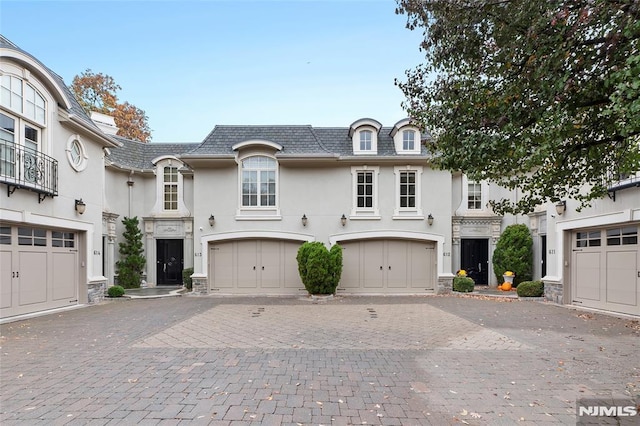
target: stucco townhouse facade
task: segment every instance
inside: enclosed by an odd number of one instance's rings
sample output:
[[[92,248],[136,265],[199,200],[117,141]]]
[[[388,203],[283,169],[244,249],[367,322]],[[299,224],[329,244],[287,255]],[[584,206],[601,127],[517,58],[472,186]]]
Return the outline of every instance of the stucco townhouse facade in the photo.
[[[449,291],[456,270],[473,270],[477,283],[497,285],[490,258],[502,231],[510,224],[523,223],[530,228],[534,242],[534,278],[545,280],[545,297],[552,302],[640,316],[640,254],[638,238],[640,219],[640,181],[637,175],[623,177],[612,184],[610,194],[579,213],[571,199],[559,206],[543,205],[527,216],[497,216],[488,207],[489,198],[517,198],[518,194],[485,182],[471,182],[463,175],[431,168],[427,134],[407,119],[384,125],[373,118],[352,119],[341,127],[325,128],[302,125],[244,126],[216,125],[201,143],[142,143],[115,136],[117,129],[109,116],[86,116],[60,77],[5,38],[0,38],[1,112],[0,182],[5,193],[0,204],[1,320],[101,301],[107,287],[117,282],[118,244],[122,241],[123,217],[139,217],[147,262],[145,273],[146,285],[181,285],[183,269],[192,267],[195,294],[292,296],[306,294],[297,272],[296,253],[300,244],[308,240],[343,246],[344,268],[337,294],[436,294]]]

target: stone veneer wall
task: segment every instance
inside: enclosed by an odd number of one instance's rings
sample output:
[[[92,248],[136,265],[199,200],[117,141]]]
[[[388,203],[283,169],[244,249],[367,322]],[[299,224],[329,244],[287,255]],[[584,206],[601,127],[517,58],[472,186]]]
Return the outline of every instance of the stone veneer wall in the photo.
[[[99,303],[104,300],[106,293],[107,289],[107,285],[106,281],[96,281],[87,283],[88,298],[87,300],[89,304],[95,304]]]
[[[448,294],[452,292],[453,281],[453,277],[439,277],[437,282],[436,293],[437,294]]]
[[[559,304],[564,304],[563,297],[563,283],[548,282],[544,282],[544,300]]]
[[[200,277],[192,276],[192,293],[196,295],[207,295],[208,293],[208,281],[206,277]]]

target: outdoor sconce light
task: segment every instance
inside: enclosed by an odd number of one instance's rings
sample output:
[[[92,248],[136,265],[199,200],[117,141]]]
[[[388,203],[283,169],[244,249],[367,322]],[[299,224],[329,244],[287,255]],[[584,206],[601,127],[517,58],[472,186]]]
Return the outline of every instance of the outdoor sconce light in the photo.
[[[427,218],[427,222],[429,226],[432,226],[434,221],[434,218],[432,214],[430,213]]]
[[[84,203],[82,199],[76,199],[75,202],[75,210],[81,215],[85,212],[86,208],[86,204]]]
[[[346,225],[347,219],[345,215],[343,214],[341,217],[341,223],[343,227]]]
[[[308,218],[307,220],[306,214],[303,214],[302,219],[301,217],[302,225],[306,227],[306,226],[308,222]]]
[[[211,214],[208,220],[209,221],[209,225],[212,227],[214,226],[215,222],[215,218],[213,214]]]
[[[561,215],[565,212],[566,208],[566,201],[564,200],[560,201],[558,201],[555,206],[557,214],[560,215]]]

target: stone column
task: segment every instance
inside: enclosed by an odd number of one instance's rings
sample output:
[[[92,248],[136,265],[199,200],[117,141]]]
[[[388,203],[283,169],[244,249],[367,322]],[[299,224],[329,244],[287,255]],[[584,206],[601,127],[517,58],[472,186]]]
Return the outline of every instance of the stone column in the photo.
[[[152,219],[145,219],[144,222],[144,247],[146,259],[145,271],[143,279],[147,281],[147,286],[156,286],[156,268],[157,256],[155,244],[155,221]]]
[[[117,251],[116,246],[116,225],[119,215],[112,213],[103,213],[104,230],[104,234],[106,237],[105,252],[103,252],[105,268],[104,274],[106,278],[107,287],[115,285],[116,263],[116,255]]]

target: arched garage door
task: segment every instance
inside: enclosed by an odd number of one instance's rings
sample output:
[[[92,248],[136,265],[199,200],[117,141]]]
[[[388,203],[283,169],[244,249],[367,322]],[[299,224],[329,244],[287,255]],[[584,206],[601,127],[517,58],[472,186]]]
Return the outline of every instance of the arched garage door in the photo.
[[[33,313],[51,309],[65,307],[78,304],[79,267],[78,262],[78,235],[76,231],[48,229],[26,225],[17,226],[5,223],[0,225],[0,318]]]
[[[347,241],[339,243],[343,248],[343,273],[338,289],[338,293],[352,294],[408,294],[433,293],[435,289],[435,242],[392,239],[375,239],[371,240]]]
[[[271,239],[244,239],[240,240],[213,242],[209,243],[209,284],[211,292],[223,294],[252,295],[289,295],[306,294],[306,290],[300,279],[297,267],[296,254],[302,242]]]
[[[640,315],[640,270],[639,229],[637,224],[612,228],[582,230],[572,233],[572,303],[577,305],[627,314]]]

